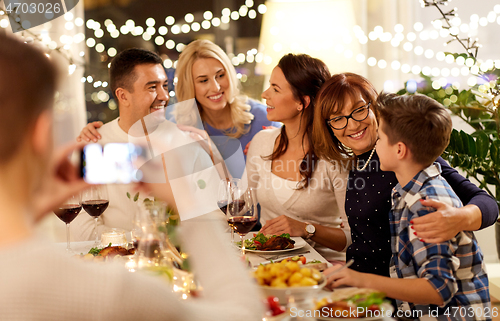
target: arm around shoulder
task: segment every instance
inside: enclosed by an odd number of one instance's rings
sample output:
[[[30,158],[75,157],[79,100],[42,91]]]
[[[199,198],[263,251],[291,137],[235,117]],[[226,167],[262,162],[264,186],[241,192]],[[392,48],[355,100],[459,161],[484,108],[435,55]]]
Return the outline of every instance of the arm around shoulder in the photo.
[[[462,230],[469,230],[471,231],[485,228],[494,224],[498,218],[499,212],[499,207],[494,198],[461,175],[443,159],[440,156],[436,161],[440,163],[442,171],[442,175],[450,185],[465,206],[463,210],[456,211],[459,216],[457,219],[463,222]]]

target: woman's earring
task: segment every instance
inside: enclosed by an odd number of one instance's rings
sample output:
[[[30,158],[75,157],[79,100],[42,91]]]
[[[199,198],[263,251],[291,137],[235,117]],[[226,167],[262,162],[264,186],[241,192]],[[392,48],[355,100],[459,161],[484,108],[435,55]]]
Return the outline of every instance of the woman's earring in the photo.
[[[300,111],[302,110],[302,107],[298,107],[297,110]]]

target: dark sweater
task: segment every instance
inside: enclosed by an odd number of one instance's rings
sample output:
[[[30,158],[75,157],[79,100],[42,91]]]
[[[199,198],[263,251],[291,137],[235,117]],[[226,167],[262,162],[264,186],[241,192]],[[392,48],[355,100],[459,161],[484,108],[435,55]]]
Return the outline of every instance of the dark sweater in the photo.
[[[350,171],[346,195],[345,208],[351,230],[352,243],[347,250],[347,259],[354,259],[353,269],[357,271],[389,276],[389,266],[391,255],[389,213],[391,206],[390,196],[392,189],[398,182],[394,173],[380,170],[378,154],[375,152],[369,164],[365,170],[359,172],[356,168]],[[462,176],[440,157],[436,160],[441,164],[442,175],[449,183],[464,205],[473,204],[479,207],[482,213],[482,222],[481,229],[493,225],[498,216],[498,206],[492,197]],[[371,150],[359,156],[359,164],[361,168],[370,155]]]

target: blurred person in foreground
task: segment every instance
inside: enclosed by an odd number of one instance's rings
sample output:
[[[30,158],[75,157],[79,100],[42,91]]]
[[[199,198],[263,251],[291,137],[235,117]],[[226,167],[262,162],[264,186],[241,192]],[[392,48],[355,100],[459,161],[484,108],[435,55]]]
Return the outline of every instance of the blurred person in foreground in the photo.
[[[0,320],[230,320],[261,320],[261,307],[257,290],[236,256],[230,251],[228,242],[223,241],[219,223],[204,216],[186,222],[183,228],[189,237],[185,245],[191,256],[198,280],[203,284],[203,298],[180,301],[161,280],[126,271],[122,266],[88,264],[57,253],[52,246],[34,234],[34,221],[41,217],[40,213],[55,206],[66,197],[84,188],[86,184],[74,174],[58,175],[63,171],[76,170],[65,161],[59,161],[59,167],[51,167],[52,149],[52,107],[56,86],[56,72],[50,60],[38,50],[13,38],[0,35],[0,110],[2,114],[0,129],[5,132],[0,136],[0,267]],[[171,194],[168,184],[154,185],[167,200]],[[35,195],[45,195],[43,203]],[[53,198],[48,200],[49,192]]]

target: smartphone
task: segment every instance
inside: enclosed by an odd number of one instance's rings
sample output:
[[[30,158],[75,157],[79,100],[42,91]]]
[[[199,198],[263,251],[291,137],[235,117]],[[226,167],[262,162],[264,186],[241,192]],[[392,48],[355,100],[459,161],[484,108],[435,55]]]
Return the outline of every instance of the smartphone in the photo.
[[[140,181],[142,177],[142,172],[136,167],[138,158],[142,156],[144,150],[140,147],[130,143],[111,143],[103,145],[95,144],[89,144],[85,146],[81,152],[80,174],[88,184],[127,184]]]

